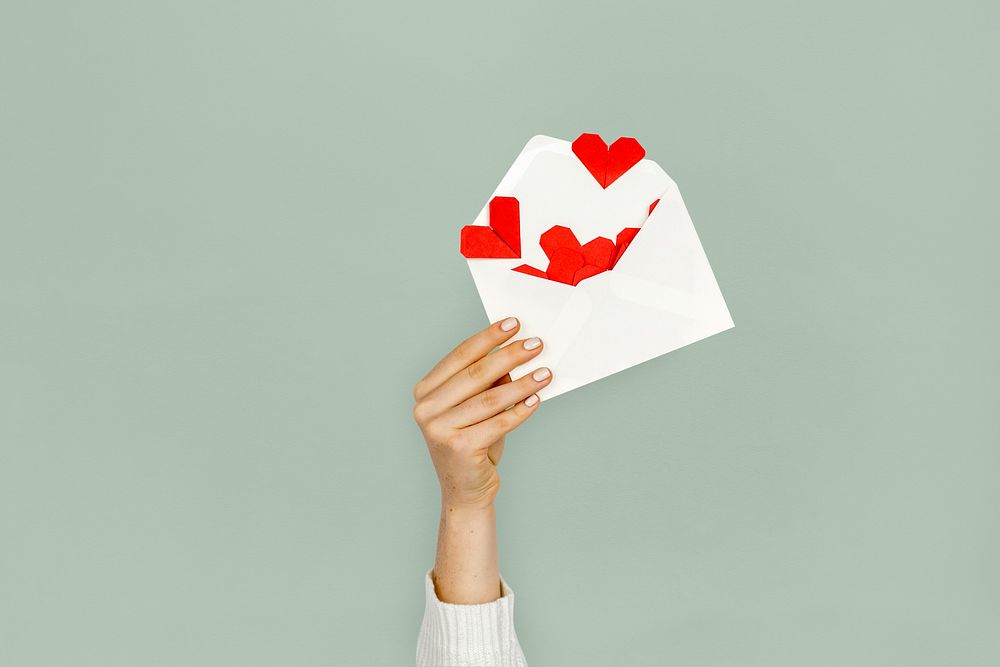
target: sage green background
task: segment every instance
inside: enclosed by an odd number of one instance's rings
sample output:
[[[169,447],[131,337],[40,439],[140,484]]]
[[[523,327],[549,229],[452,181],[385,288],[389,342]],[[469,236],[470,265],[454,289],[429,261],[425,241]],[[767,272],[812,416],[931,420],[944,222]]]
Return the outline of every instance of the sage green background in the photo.
[[[305,2],[5,2],[0,6],[0,665],[7,666],[411,665],[437,526],[437,483],[410,415],[412,383],[457,340],[486,322],[456,242],[526,140],[538,132],[571,139],[582,131],[635,135],[681,186],[737,326],[732,330],[549,402],[509,442],[500,501],[502,568],[518,594],[518,631],[531,665],[923,666],[1000,664],[1000,525],[998,365],[997,33],[1000,11],[990,2],[400,4]]]

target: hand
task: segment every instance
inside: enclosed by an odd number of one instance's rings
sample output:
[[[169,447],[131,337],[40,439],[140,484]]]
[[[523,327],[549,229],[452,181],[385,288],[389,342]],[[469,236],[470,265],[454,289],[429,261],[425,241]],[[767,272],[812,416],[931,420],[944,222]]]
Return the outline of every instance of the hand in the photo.
[[[542,342],[536,338],[514,342],[492,351],[510,339],[519,331],[519,321],[508,317],[467,339],[439,362],[414,388],[414,417],[425,438],[440,482],[443,508],[480,510],[491,507],[500,483],[496,467],[503,452],[505,435],[526,420],[539,406],[537,391],[551,382],[550,370],[542,367],[512,383],[509,374],[511,370],[538,355],[542,349]]]

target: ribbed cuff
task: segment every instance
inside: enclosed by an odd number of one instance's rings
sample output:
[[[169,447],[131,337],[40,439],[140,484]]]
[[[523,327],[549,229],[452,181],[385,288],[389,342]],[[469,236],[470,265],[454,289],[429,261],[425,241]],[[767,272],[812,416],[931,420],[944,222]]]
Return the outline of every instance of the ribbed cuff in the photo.
[[[416,664],[420,667],[527,667],[515,633],[513,616],[514,595],[501,576],[501,597],[493,602],[469,605],[445,603],[437,598],[430,572],[425,575],[425,612],[417,645]]]

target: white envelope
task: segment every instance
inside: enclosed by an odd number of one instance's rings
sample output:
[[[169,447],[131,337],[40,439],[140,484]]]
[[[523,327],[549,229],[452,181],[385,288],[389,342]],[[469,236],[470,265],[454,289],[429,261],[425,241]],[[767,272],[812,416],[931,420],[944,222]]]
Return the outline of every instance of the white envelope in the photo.
[[[469,267],[490,321],[516,315],[522,323],[519,339],[538,335],[546,345],[541,355],[510,373],[514,380],[543,365],[552,368],[554,379],[540,394],[543,399],[556,396],[735,326],[676,185],[654,161],[643,159],[604,190],[573,153],[569,142],[537,135],[528,142],[492,195],[516,197],[520,201],[521,259],[468,259]],[[556,224],[571,227],[582,244],[599,235],[612,239],[625,227],[642,227],[614,268],[572,286],[511,270],[524,263],[545,270],[547,259],[538,242],[541,234]],[[484,207],[473,224],[488,225],[488,207]],[[659,198],[659,204],[650,215],[649,206]]]

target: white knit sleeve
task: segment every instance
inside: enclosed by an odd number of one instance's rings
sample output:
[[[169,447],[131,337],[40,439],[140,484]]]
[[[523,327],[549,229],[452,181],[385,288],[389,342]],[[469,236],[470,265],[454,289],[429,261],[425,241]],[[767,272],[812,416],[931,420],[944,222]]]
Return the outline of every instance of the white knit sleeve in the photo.
[[[416,663],[418,667],[526,667],[526,662],[515,632],[513,619],[514,593],[501,577],[501,596],[497,601],[481,604],[453,604],[441,602],[437,597],[429,571],[425,576],[425,611],[417,644]]]

